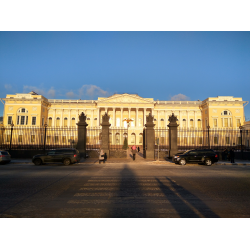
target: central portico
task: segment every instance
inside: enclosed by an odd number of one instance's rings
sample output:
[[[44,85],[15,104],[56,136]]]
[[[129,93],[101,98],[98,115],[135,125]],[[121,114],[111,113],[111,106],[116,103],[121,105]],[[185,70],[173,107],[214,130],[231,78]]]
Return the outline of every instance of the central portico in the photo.
[[[129,129],[138,129],[138,128],[142,129],[146,122],[146,117],[149,113],[153,114],[154,106],[154,102],[153,98],[143,98],[135,94],[116,94],[106,98],[99,98],[96,102],[98,115],[97,116],[97,123],[99,126],[101,122],[100,120],[102,116],[106,113],[110,116],[111,127],[119,127],[126,128],[127,124],[124,120],[125,118],[129,118],[133,120],[130,125]]]

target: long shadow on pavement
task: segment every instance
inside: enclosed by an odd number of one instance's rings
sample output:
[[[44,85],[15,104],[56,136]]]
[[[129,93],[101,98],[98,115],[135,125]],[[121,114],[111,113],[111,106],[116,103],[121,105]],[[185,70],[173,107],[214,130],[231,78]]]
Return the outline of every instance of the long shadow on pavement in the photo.
[[[201,200],[196,196],[183,187],[177,184],[171,179],[167,177],[166,178],[170,183],[172,188],[174,189],[176,194],[183,200],[183,204],[185,202],[189,208],[185,211],[184,211],[177,206],[176,205],[176,210],[182,218],[183,217],[196,217],[215,218],[219,218],[219,216],[215,213]],[[192,216],[195,212],[196,216]],[[190,212],[191,207],[192,208],[192,212]]]

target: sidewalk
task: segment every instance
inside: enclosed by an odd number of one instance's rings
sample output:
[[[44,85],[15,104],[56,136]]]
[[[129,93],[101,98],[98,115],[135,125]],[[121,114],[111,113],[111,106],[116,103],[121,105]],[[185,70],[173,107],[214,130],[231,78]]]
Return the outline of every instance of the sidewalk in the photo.
[[[172,165],[176,165],[171,161],[173,160],[167,160],[161,159],[158,161],[157,159],[153,161],[152,160],[148,160],[139,158],[137,158],[134,162],[132,158],[109,158],[106,163],[120,163],[147,164],[157,164]],[[220,161],[212,165],[249,165],[250,167],[250,160],[237,160],[236,158],[235,163],[232,163],[228,161]],[[32,161],[32,159],[22,159],[14,158],[16,159],[11,159],[11,164],[33,164]],[[99,164],[99,159],[95,158],[88,158],[86,159],[82,158],[79,164]],[[103,164],[103,162],[100,163]]]

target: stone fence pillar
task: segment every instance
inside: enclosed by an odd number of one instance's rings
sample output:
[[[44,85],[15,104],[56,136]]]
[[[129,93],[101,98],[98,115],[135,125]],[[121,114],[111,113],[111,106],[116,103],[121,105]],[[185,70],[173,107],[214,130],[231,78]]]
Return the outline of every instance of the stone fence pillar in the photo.
[[[176,154],[178,152],[177,141],[177,128],[179,125],[177,123],[177,116],[174,116],[174,113],[172,113],[172,116],[170,116],[168,121],[170,122],[169,125],[167,125],[169,128],[169,158],[172,158],[174,154]]]
[[[102,136],[101,147],[101,151],[102,149],[105,155],[105,152],[108,158],[109,156],[109,128],[111,125],[109,122],[110,117],[109,117],[107,113],[105,111],[105,113],[102,117],[102,125],[101,123],[102,129]]]
[[[86,115],[82,112],[79,116],[79,122],[77,123],[78,127],[78,136],[77,149],[79,150],[80,154],[80,156],[85,158],[86,156],[86,127],[89,125],[86,122]]]
[[[154,160],[155,158],[155,132],[154,128],[155,124],[153,122],[154,118],[151,113],[146,117],[146,125],[145,123],[146,131],[146,159]]]

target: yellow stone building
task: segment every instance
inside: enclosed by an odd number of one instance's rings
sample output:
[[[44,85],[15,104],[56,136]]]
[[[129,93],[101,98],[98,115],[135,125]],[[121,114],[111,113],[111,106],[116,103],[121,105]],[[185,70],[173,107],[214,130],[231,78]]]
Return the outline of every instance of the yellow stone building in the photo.
[[[129,125],[127,134],[136,136],[133,140],[136,145],[142,144],[141,138],[143,127],[146,122],[146,116],[150,113],[154,116],[155,128],[167,128],[169,116],[173,113],[177,116],[180,129],[184,128],[195,129],[195,128],[204,129],[208,127],[219,129],[235,129],[244,124],[245,120],[244,113],[244,106],[249,104],[241,98],[230,96],[209,97],[203,101],[156,101],[152,98],[143,98],[135,94],[115,94],[109,97],[100,97],[96,100],[76,100],[54,99],[49,99],[34,92],[23,94],[8,95],[1,99],[4,104],[4,110],[3,127],[9,126],[13,123],[15,127],[42,127],[46,124],[50,127],[76,127],[79,115],[83,112],[87,115],[88,128],[100,126],[102,116],[107,112],[110,117],[111,128],[127,128],[127,124],[124,119],[129,118],[133,120]],[[129,138],[129,144],[131,143]]]

